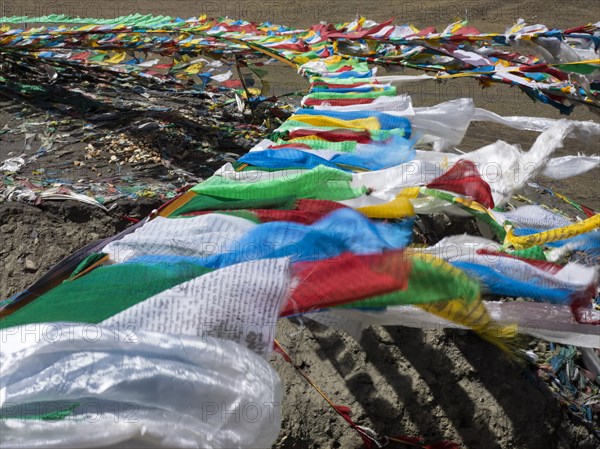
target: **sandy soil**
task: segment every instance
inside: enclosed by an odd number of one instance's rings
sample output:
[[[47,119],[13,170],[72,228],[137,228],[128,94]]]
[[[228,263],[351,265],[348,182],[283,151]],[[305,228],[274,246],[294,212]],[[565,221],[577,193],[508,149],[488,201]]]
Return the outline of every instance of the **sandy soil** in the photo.
[[[524,0],[517,2],[497,2],[490,0],[432,0],[416,1],[380,0],[374,3],[357,0],[336,1],[320,0],[307,0],[300,2],[287,2],[279,0],[248,1],[212,0],[200,2],[193,0],[105,0],[101,2],[66,0],[3,0],[0,4],[0,14],[7,16],[16,15],[41,15],[61,13],[84,17],[113,17],[138,12],[184,17],[196,16],[205,13],[211,16],[227,16],[256,21],[268,21],[292,26],[305,27],[321,21],[338,22],[351,19],[358,13],[379,22],[395,16],[397,22],[408,22],[420,27],[432,25],[440,28],[457,18],[467,18],[474,25],[493,32],[501,32],[520,17],[532,22],[544,23],[549,26],[563,28],[598,21],[600,15],[597,0],[572,0],[568,2],[553,0],[544,1]]]
[[[359,343],[344,334],[307,321],[301,323],[284,320],[280,324],[277,336],[298,364],[302,363],[313,379],[337,403],[349,406],[356,421],[386,435],[405,434],[422,436],[429,442],[451,439],[469,448],[597,448],[599,443],[584,428],[571,422],[531,368],[514,365],[495,349],[470,333],[399,328],[369,328]],[[497,5],[490,0],[476,1],[380,1],[375,4],[353,0],[341,2],[310,0],[291,4],[278,1],[245,2],[241,1],[198,2],[194,1],[106,0],[102,2],[0,0],[0,15],[65,13],[84,16],[114,16],[134,12],[190,16],[201,12],[304,26],[323,20],[339,21],[352,18],[355,13],[366,14],[375,21],[393,17],[419,26],[434,25],[441,27],[466,13],[473,24],[485,30],[501,32],[519,16],[560,28],[600,20],[600,4],[597,0],[524,2]],[[119,215],[142,216],[157,205],[151,202],[135,205],[123,202],[112,214],[75,203],[51,203],[38,207],[7,203],[0,205],[0,267],[0,296],[6,297],[30,284],[55,262],[88,242],[113,234],[125,226]],[[285,391],[283,427],[277,448],[361,448],[361,441],[348,426],[294,370],[277,355],[271,361],[282,377]],[[502,114],[559,117],[552,108],[532,103],[523,93],[500,86],[482,91],[472,82],[467,80],[454,83],[407,86],[417,107],[465,96],[474,97],[477,105]],[[501,139],[528,147],[536,137],[534,133],[508,131],[500,126],[473,124],[462,148],[471,149]],[[576,180],[560,183],[542,182],[594,208],[600,208],[596,171]],[[283,70],[273,76],[272,89],[279,93],[304,87],[303,81]],[[562,154],[599,152],[598,142],[568,141]],[[572,115],[574,119],[593,119],[592,114],[580,108]],[[5,124],[0,114],[0,128]]]

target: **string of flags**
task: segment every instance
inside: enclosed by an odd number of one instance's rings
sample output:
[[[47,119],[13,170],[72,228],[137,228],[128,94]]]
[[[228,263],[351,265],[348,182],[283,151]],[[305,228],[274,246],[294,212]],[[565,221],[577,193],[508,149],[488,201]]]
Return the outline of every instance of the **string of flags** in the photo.
[[[516,86],[531,97],[568,113],[578,104],[599,112],[600,60],[600,23],[561,31],[520,22],[502,34],[485,34],[461,21],[440,31],[359,20],[337,25],[320,24],[304,30],[225,19],[156,17],[135,15],[112,20],[74,19],[61,16],[0,19],[0,23],[61,23],[30,29],[0,28],[0,58],[33,71],[43,70],[52,81],[79,71],[108,77],[116,84],[125,77],[168,91],[201,91],[214,82],[253,96],[222,60],[240,55],[262,68],[279,59],[295,67],[308,80],[310,88],[293,114],[247,153],[174,198],[143,221],[116,236],[74,254],[25,291],[0,302],[0,404],[3,447],[18,447],[23,440],[35,444],[83,446],[114,444],[131,440],[162,446],[256,447],[272,445],[280,428],[281,385],[277,375],[264,359],[273,349],[276,320],[302,314],[357,336],[365,326],[428,323],[471,329],[510,354],[517,353],[517,333],[587,348],[598,348],[598,258],[600,254],[600,214],[582,205],[570,216],[537,204],[513,207],[511,200],[539,176],[560,180],[586,173],[599,165],[598,155],[553,156],[568,135],[599,139],[598,122],[505,117],[475,107],[471,99],[455,100],[426,108],[416,107],[400,88],[407,75],[377,76],[378,66],[425,70],[419,81],[472,77],[485,86],[495,82]],[[467,154],[454,150],[472,121],[492,122],[540,133],[528,151],[499,140]],[[478,231],[418,240],[427,217],[440,216],[470,221]],[[36,88],[1,70],[0,89],[32,93]],[[117,426],[115,411],[134,403],[138,420]],[[257,407],[256,420],[236,421],[232,408]],[[93,402],[103,426],[91,439],[90,406]]]
[[[50,81],[71,68],[120,77],[133,77],[184,90],[187,80],[192,79],[201,87],[211,82],[220,83],[225,87],[240,87],[240,81],[232,79],[232,73],[218,58],[242,54],[247,61],[266,54],[312,73],[319,73],[325,63],[334,71],[341,67],[365,68],[368,62],[384,66],[391,70],[395,67],[416,69],[432,73],[412,80],[443,80],[466,77],[475,78],[484,87],[499,83],[516,86],[533,99],[557,107],[563,114],[569,114],[576,105],[584,105],[596,112],[600,106],[597,74],[600,69],[598,24],[590,24],[566,30],[549,29],[542,25],[528,25],[521,20],[503,33],[482,33],[464,21],[455,22],[440,32],[431,27],[420,30],[410,25],[395,26],[389,21],[380,24],[361,18],[352,22],[335,25],[318,24],[304,31],[268,23],[258,24],[226,18],[213,19],[202,16],[185,20],[161,16],[142,16],[138,14],[113,19],[73,18],[57,15],[38,17],[0,17],[0,46],[6,58],[16,58],[16,63],[27,63],[46,71]],[[356,87],[352,73],[337,77],[336,86],[314,86],[305,100],[307,106],[327,98],[339,106],[360,94],[360,104],[370,103],[378,97],[395,95],[395,86]],[[13,28],[10,24],[60,23],[56,26],[42,26],[25,29]],[[371,77],[374,73],[362,69],[357,78]],[[352,91],[331,91],[346,83]],[[401,82],[403,77],[389,76],[386,81]],[[217,60],[209,61],[201,55],[217,56]],[[0,82],[7,84],[13,80],[2,78]]]

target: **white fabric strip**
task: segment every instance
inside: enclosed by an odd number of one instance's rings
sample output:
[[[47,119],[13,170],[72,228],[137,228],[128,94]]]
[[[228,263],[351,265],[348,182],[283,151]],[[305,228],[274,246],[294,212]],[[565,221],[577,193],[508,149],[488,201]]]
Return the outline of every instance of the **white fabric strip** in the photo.
[[[272,348],[275,326],[283,302],[287,294],[291,279],[289,268],[289,259],[285,258],[259,260],[241,263],[213,271],[178,285],[155,295],[113,316],[101,324],[105,326],[129,326],[146,331],[201,336],[211,336],[234,341],[254,351],[259,355],[268,356]]]
[[[0,446],[5,449],[46,448],[135,447],[208,447],[219,448],[242,447],[271,447],[280,431],[282,391],[278,375],[263,358],[233,342],[208,337],[204,338],[149,332],[125,327],[67,323],[41,323],[0,330],[0,390],[4,392],[3,418],[0,422]],[[62,410],[70,411],[63,419],[42,419],[43,415],[54,413]]]
[[[576,323],[568,306],[560,306],[543,303],[525,302],[500,302],[484,301],[485,305],[492,318],[500,323],[517,324],[519,332],[549,341],[569,345],[591,348],[600,348],[600,333],[598,326]],[[397,306],[389,307],[382,312],[364,311],[356,309],[342,309],[311,313],[305,316],[324,324],[344,331],[359,341],[363,329],[371,325],[394,326],[404,326],[429,330],[437,330],[445,328],[454,328],[467,329],[466,327],[453,323],[414,306]]]
[[[105,246],[102,251],[110,255],[110,262],[119,263],[138,257],[146,255],[169,255],[203,257],[231,250],[240,237],[254,228],[256,224],[246,219],[229,215],[213,213],[189,218],[171,218],[157,217],[145,224],[134,232],[125,236],[120,240],[112,242]]]

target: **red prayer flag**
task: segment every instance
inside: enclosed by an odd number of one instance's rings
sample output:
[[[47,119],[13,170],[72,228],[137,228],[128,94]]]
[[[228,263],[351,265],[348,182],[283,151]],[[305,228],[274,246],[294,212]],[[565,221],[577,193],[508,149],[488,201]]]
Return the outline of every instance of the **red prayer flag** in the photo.
[[[494,202],[489,184],[483,180],[475,164],[471,161],[461,159],[451,168],[445,173],[427,185],[428,188],[448,191],[468,196],[484,206],[490,209],[494,208]]]
[[[398,290],[403,290],[407,288],[411,265],[403,250],[396,250],[381,254],[371,255],[358,255],[350,253],[345,253],[337,257],[314,262],[301,262],[294,264],[294,274],[298,283],[280,316],[287,316],[348,303]]]

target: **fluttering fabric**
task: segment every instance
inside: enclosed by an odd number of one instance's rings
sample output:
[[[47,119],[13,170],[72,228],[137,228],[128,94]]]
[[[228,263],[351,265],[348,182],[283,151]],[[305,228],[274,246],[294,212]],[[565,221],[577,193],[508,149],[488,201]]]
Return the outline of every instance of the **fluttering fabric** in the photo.
[[[369,22],[362,18],[337,26],[292,30],[274,25],[202,17],[185,20],[137,15],[110,20],[76,19],[58,16],[7,19],[0,22],[64,22],[73,26],[22,30],[0,27],[0,46],[10,63],[27,64],[52,76],[49,66],[60,68],[54,74],[104,72],[154,80],[157,90],[194,93],[235,85],[229,65],[199,55],[277,60],[297,68],[311,84],[298,109],[281,126],[234,163],[226,163],[214,175],[178,196],[129,233],[80,253],[35,289],[0,304],[0,444],[4,447],[60,446],[85,447],[142,443],[162,447],[269,447],[279,432],[281,389],[278,377],[264,360],[272,350],[277,318],[304,314],[357,335],[366,324],[437,325],[469,328],[510,353],[516,331],[570,344],[593,345],[594,324],[600,324],[592,299],[597,294],[600,215],[578,204],[579,215],[566,216],[537,204],[514,208],[510,201],[539,175],[561,180],[597,168],[600,160],[595,154],[552,157],[568,136],[596,139],[600,132],[598,123],[521,117],[504,117],[476,107],[471,99],[458,99],[430,107],[413,107],[410,97],[399,92],[403,83],[473,77],[484,86],[497,82],[517,86],[532,98],[569,113],[577,102],[597,109],[597,56],[593,56],[598,24],[561,32],[520,22],[503,34],[484,34],[460,21],[443,31]],[[472,121],[481,121],[540,133],[529,151],[500,140],[468,153],[456,150]],[[377,64],[405,66],[435,72],[436,76],[377,75]],[[40,88],[0,75],[0,90],[26,96]],[[260,419],[238,421],[221,410],[258,405]],[[133,403],[139,419],[134,423],[115,423],[113,408]],[[441,216],[469,220],[471,236],[439,224]],[[93,427],[83,419],[92,402],[105,405]],[[493,303],[482,300],[482,293],[521,301]],[[352,55],[340,54],[341,42],[351,43]],[[44,412],[21,413],[25,405]],[[34,341],[20,338],[31,328]]]

